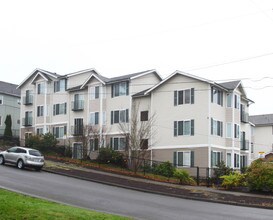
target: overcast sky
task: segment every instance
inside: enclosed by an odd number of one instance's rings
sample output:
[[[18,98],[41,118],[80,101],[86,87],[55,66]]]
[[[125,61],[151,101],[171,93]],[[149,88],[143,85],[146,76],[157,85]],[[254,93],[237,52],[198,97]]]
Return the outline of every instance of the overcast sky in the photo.
[[[163,78],[177,70],[184,71],[201,77],[219,82],[242,78],[248,97],[256,102],[250,108],[250,114],[258,114],[273,113],[273,0],[267,0],[172,0],[139,0],[135,1],[125,0],[100,0],[96,1],[88,0],[66,1],[58,0],[35,1],[25,0],[0,0],[0,80],[12,83],[19,84],[36,68],[40,68],[60,74],[66,74],[89,68],[94,68],[101,74],[107,77],[112,77],[152,69],[156,69]]]

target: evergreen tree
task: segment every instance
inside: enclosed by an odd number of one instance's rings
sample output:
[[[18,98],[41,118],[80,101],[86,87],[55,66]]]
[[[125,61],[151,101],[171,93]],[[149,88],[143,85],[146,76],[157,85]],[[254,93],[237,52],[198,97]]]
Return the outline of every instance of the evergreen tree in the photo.
[[[9,140],[12,139],[12,132],[11,128],[12,126],[12,122],[11,115],[7,115],[5,120],[5,124],[6,126],[4,132],[4,138],[5,140]]]

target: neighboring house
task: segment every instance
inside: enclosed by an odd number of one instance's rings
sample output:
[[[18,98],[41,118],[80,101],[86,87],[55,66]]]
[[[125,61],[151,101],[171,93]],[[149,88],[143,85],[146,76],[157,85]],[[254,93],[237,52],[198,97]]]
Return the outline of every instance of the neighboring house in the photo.
[[[106,78],[101,75],[94,69],[85,70],[65,75],[60,75],[39,69],[36,69],[17,87],[21,89],[22,102],[21,115],[22,119],[21,128],[21,145],[24,145],[25,139],[34,134],[53,133],[58,140],[60,144],[71,145],[74,158],[82,158],[83,142],[80,137],[87,131],[84,129],[91,129],[92,136],[88,142],[88,151],[91,157],[95,157],[99,148],[109,146],[116,150],[125,150],[125,138],[121,134],[119,127],[119,123],[128,123],[130,118],[132,102],[132,95],[149,88],[162,80],[155,70],[151,70],[112,78]]]
[[[222,83],[218,83],[192,75],[177,71],[150,89],[139,93],[133,96],[135,101],[139,105],[141,110],[149,110],[149,115],[156,114],[156,122],[153,128],[153,136],[149,140],[149,144],[151,151],[151,159],[161,161],[172,161],[176,167],[191,167],[195,166],[212,168],[217,166],[223,160],[230,167],[237,169],[249,165],[251,161],[251,126],[248,120],[248,106],[254,102],[247,98],[245,91],[242,85],[241,81],[235,81]]]
[[[12,123],[12,131],[13,137],[19,137],[20,123],[20,90],[16,88],[18,85],[0,81],[0,137],[3,137],[5,128],[6,127],[5,123],[6,117],[7,115],[11,115]]]
[[[255,125],[254,128],[253,153],[253,159],[257,159],[258,158],[263,157],[267,154],[273,151],[273,114],[266,114],[262,115],[256,115],[250,116],[250,121]]]

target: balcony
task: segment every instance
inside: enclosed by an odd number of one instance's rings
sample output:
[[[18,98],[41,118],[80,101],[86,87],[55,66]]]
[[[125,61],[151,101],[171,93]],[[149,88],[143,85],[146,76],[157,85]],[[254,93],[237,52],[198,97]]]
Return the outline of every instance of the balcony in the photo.
[[[23,118],[22,121],[22,125],[26,127],[28,126],[32,126],[33,122],[33,118],[31,117],[25,117],[27,118]]]
[[[72,108],[72,111],[83,111],[84,109],[84,100],[80,100],[76,101],[72,101],[71,104]]]
[[[250,144],[249,140],[241,140],[241,143],[240,150],[246,151],[249,150],[249,142]]]
[[[23,99],[23,104],[26,105],[32,105],[33,103],[33,95],[26,95],[28,96],[24,96]]]
[[[73,136],[82,136],[83,134],[83,125],[75,125],[77,126],[72,126],[71,128],[71,132]]]

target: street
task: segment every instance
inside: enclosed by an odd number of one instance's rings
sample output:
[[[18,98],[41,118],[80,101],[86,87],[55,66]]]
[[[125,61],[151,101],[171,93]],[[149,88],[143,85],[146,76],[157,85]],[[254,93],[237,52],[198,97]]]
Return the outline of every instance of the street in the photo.
[[[43,171],[37,172],[30,170],[19,170],[12,166],[0,166],[0,187],[51,200],[63,203],[94,210],[121,215],[134,217],[136,219],[146,219],[157,220],[161,219],[168,220],[175,219],[173,220],[182,219],[188,220],[191,219],[213,220],[230,219],[234,220],[241,219],[253,220],[260,219],[272,219],[273,211],[269,210],[235,206],[195,201],[176,198],[140,192],[81,180],[48,173]]]

